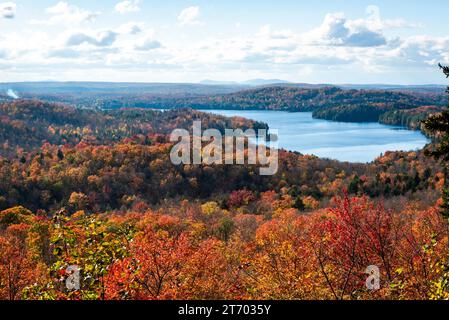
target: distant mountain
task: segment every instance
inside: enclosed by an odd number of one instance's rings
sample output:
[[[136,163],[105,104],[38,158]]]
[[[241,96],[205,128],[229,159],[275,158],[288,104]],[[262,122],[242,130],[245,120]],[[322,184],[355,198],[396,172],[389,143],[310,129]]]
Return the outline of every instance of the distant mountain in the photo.
[[[305,89],[317,89],[331,87],[336,87],[340,88],[344,90],[377,90],[399,92],[431,93],[444,93],[447,87],[448,86],[442,85],[433,84],[425,85],[402,85],[380,84],[320,84],[298,83],[292,83],[284,82],[286,83],[270,84],[272,85]]]
[[[265,87],[274,86],[281,86],[305,89],[317,89],[329,87],[338,87],[345,90],[375,90],[396,91],[409,92],[432,93],[443,93],[446,89],[445,85],[432,84],[420,85],[406,85],[384,84],[330,84],[322,83],[316,84],[291,82],[279,79],[253,79],[241,82],[233,81],[226,81],[204,80],[200,82],[200,84],[218,86],[218,85],[227,86]]]
[[[268,85],[285,84],[290,84],[291,82],[283,80],[275,79],[253,79],[247,81],[241,82],[241,84],[253,86],[264,86]]]
[[[270,110],[300,112],[314,112],[314,117],[331,120],[354,122],[363,122],[378,121],[380,115],[393,110],[408,109],[425,106],[444,106],[447,102],[445,94],[433,93],[407,92],[379,90],[349,90],[333,86],[318,88],[314,86],[305,88],[292,85],[272,85],[255,87],[227,94],[178,97],[174,96],[160,97],[123,97],[119,99],[101,101],[100,108],[110,109],[134,107],[161,109],[172,109],[181,108],[204,109],[251,110]]]
[[[36,82],[0,83],[0,101],[9,101],[16,98],[37,99],[49,102],[62,102],[85,108],[100,108],[112,109],[136,107],[141,108],[157,108],[161,109],[187,107],[197,109],[203,108],[232,109],[260,109],[302,111],[316,111],[315,116],[338,121],[359,120],[370,114],[369,119],[377,119],[379,114],[400,108],[400,105],[408,105],[406,108],[448,104],[444,94],[445,85],[418,85],[410,86],[404,85],[362,84],[358,85],[350,84],[339,85],[294,83],[276,79],[255,79],[242,83],[207,80],[200,84],[178,83],[122,83],[100,82]],[[372,108],[375,103],[381,103],[383,107]],[[338,92],[336,96],[325,92]]]
[[[253,79],[241,82],[233,81],[219,81],[206,79],[202,81],[198,84],[209,85],[217,85],[248,86],[252,86],[250,87],[259,86],[275,85],[282,84],[290,84],[292,83],[284,80],[274,79]]]
[[[203,80],[204,81],[199,82],[199,84],[204,85],[225,85],[227,86],[232,85],[230,86],[235,86],[242,85],[238,82],[234,81],[219,81],[207,79]]]
[[[245,88],[245,86],[237,85],[212,85],[200,84],[178,83],[123,83],[101,82],[48,82],[28,82],[0,83],[0,99],[8,99],[12,96],[7,92],[14,92],[19,96],[25,98],[35,98],[47,100],[53,100],[52,97],[65,97],[90,98],[108,98],[134,96],[184,96],[207,95],[225,94],[237,92]],[[66,100],[62,99],[63,103]]]
[[[337,85],[341,88],[345,89],[366,90],[375,90],[398,91],[420,92],[425,93],[441,93],[445,91],[447,87],[443,85],[436,85],[432,84],[426,85],[402,85],[380,84],[371,84],[367,85],[361,84],[343,84],[341,85]]]
[[[7,95],[9,90],[18,94],[30,95],[81,94],[100,94],[111,95],[122,94],[169,95],[208,95],[232,93],[252,87],[258,87],[280,86],[311,89],[318,89],[328,87],[339,87],[343,89],[354,90],[375,90],[398,91],[429,92],[436,93],[445,92],[446,86],[442,85],[400,85],[378,84],[319,84],[297,83],[290,82],[278,79],[253,79],[244,82],[228,81],[204,80],[197,84],[191,83],[148,83],[92,82],[59,82],[51,81],[29,82],[0,83],[0,95]]]

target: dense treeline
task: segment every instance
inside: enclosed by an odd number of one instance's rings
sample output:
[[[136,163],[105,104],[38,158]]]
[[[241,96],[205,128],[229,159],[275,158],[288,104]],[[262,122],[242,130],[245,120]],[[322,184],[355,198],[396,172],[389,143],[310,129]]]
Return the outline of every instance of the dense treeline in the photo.
[[[312,113],[314,118],[329,120],[333,121],[348,122],[375,122],[379,121],[379,117],[385,113],[391,110],[395,110],[399,105],[394,106],[390,104],[386,105],[369,105],[371,104],[365,105],[347,105],[335,107],[324,108],[317,110]]]
[[[154,210],[139,205],[125,213],[118,212],[90,215],[81,210],[69,216],[64,210],[55,213],[52,219],[19,206],[0,212],[0,299],[72,299],[76,300],[109,299],[113,300],[146,299],[333,299],[443,299],[448,297],[447,291],[442,290],[440,263],[445,257],[448,247],[447,224],[436,209],[418,210],[410,203],[397,212],[372,203],[366,198],[336,198],[329,209],[302,215],[286,200],[268,191],[257,204],[261,209],[248,214],[244,208],[253,198],[239,194],[230,209],[222,209],[215,201],[200,204],[184,202]],[[380,290],[372,291],[365,286],[367,266],[379,267]],[[65,285],[75,269],[80,271],[79,291]]]
[[[94,146],[83,144],[72,147],[43,146],[39,151],[23,155],[19,155],[14,159],[0,159],[0,208],[22,205],[33,210],[43,209],[50,212],[63,206],[83,209],[92,212],[123,208],[127,208],[137,201],[142,201],[148,205],[159,204],[167,199],[219,199],[223,204],[231,191],[242,189],[250,190],[257,195],[261,192],[272,190],[279,192],[286,190],[298,201],[308,199],[324,206],[332,196],[340,194],[343,189],[348,189],[351,194],[365,194],[375,197],[405,196],[411,199],[421,197],[423,203],[430,204],[437,200],[443,181],[443,176],[439,174],[441,169],[434,161],[425,159],[422,153],[389,153],[372,164],[365,165],[344,163],[284,152],[280,153],[280,169],[278,174],[272,177],[260,176],[257,167],[248,165],[242,166],[176,166],[171,163],[169,155],[172,144],[152,141],[150,146],[136,140],[109,146]]]
[[[0,155],[10,154],[15,155],[18,147],[25,152],[38,148],[45,143],[56,145],[75,145],[81,142],[97,145],[104,145],[119,142],[126,138],[133,138],[148,139],[149,135],[161,134],[165,135],[177,128],[190,129],[194,120],[201,120],[205,127],[218,129],[223,132],[227,128],[268,128],[266,124],[256,122],[238,117],[230,118],[189,110],[172,110],[165,112],[152,110],[132,109],[110,110],[80,109],[60,104],[55,104],[32,100],[17,100],[12,102],[0,104]]]
[[[445,106],[446,100],[443,93],[438,91],[432,92],[381,90],[366,90],[344,89],[337,87],[303,87],[280,85],[241,90],[235,89],[225,93],[218,94],[212,90],[191,94],[174,89],[171,94],[166,92],[162,84],[160,94],[156,85],[151,92],[139,91],[139,87],[133,87],[112,93],[102,88],[80,94],[72,94],[84,89],[73,88],[71,93],[63,91],[64,94],[42,95],[28,95],[31,97],[36,96],[45,101],[62,102],[95,109],[106,109],[111,110],[124,108],[169,109],[189,108],[198,109],[270,110],[278,110],[294,112],[313,112],[314,117],[327,120],[351,122],[378,122],[380,117],[390,119],[396,117],[391,115],[392,112],[419,108],[430,105],[433,110]]]
[[[421,129],[425,132],[422,124],[429,116],[441,113],[444,109],[443,107],[427,106],[406,110],[399,110],[391,111],[381,115],[379,121],[382,123],[390,125],[397,125],[406,127],[410,129],[417,130]]]
[[[13,98],[6,93],[10,90],[21,98],[42,100],[52,102],[65,103],[87,107],[98,107],[104,101],[120,101],[125,97],[131,99],[138,97],[142,100],[150,99],[156,96],[170,96],[183,97],[203,95],[209,95],[224,94],[239,91],[247,87],[244,85],[214,85],[200,84],[178,83],[145,83],[107,82],[32,82],[0,83],[0,101],[5,100],[12,100]]]
[[[366,194],[372,197],[385,197],[404,196],[412,198],[420,194],[424,203],[429,204],[438,197],[443,179],[440,166],[434,160],[425,158],[422,152],[389,153],[368,165],[345,163],[281,151],[280,156],[279,173],[272,177],[259,176],[257,166],[175,166],[170,162],[169,153],[173,144],[169,143],[167,134],[174,128],[190,128],[194,119],[201,119],[205,128],[244,127],[259,127],[265,125],[240,118],[228,119],[191,110],[163,112],[136,109],[106,111],[80,110],[61,105],[44,104],[36,101],[20,101],[1,106],[2,113],[3,155],[0,159],[0,208],[22,205],[34,210],[53,210],[82,201],[84,210],[91,212],[127,207],[139,199],[149,205],[159,204],[167,199],[181,198],[196,199],[220,198],[224,203],[230,192],[242,189],[250,190],[257,196],[260,192],[288,190],[291,195],[300,202],[307,198],[322,205],[346,188],[352,194]]]
[[[212,95],[206,96],[173,98],[169,97],[155,97],[146,102],[140,103],[132,99],[123,99],[123,103],[106,104],[101,107],[108,108],[127,107],[133,104],[140,107],[161,108],[226,109],[247,110],[279,110],[296,112],[301,111],[312,111],[336,108],[333,112],[338,112],[338,108],[352,107],[361,105],[385,110],[398,109],[408,109],[426,105],[445,105],[445,97],[441,94],[430,94],[407,93],[378,90],[344,90],[337,87],[311,88],[300,88],[281,86],[273,86],[253,89],[222,95]]]
[[[85,110],[33,101],[18,101],[0,106],[3,151],[0,156],[0,299],[324,299],[409,299],[448,298],[446,287],[442,286],[441,277],[448,250],[447,224],[435,207],[445,186],[445,169],[438,161],[425,156],[423,152],[389,152],[370,164],[343,163],[280,150],[279,171],[275,176],[260,176],[255,165],[174,166],[169,159],[171,144],[166,135],[175,127],[189,128],[194,119],[202,119],[204,128],[255,127],[266,125],[239,118],[228,119],[191,110],[163,112],[136,109],[107,111]],[[380,270],[381,289],[373,292],[365,288],[366,268],[375,264]],[[66,288],[66,279],[71,276],[69,266],[78,266],[81,275],[80,290]]]
[[[312,112],[315,118],[337,121],[350,122],[378,122],[380,118],[384,121],[393,117],[391,112],[413,109],[420,113],[422,106],[434,106],[427,109],[427,111],[434,111],[445,105],[446,101],[444,95],[437,93],[402,92],[379,90],[346,90],[335,87],[313,88],[300,88],[284,86],[273,86],[253,89],[222,95],[199,96],[189,97],[168,97],[156,96],[146,100],[138,98],[109,101],[105,100],[101,107],[109,109],[128,107],[133,105],[144,108],[177,108],[214,109],[257,110],[277,110],[295,112]],[[408,124],[415,123],[416,119],[412,119]],[[421,120],[426,119],[421,116]]]

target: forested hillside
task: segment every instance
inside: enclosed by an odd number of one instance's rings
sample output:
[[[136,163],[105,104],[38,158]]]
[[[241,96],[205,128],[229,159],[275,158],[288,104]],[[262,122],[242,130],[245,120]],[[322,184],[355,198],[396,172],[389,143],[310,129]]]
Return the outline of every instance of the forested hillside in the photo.
[[[389,153],[372,164],[350,164],[282,151],[280,155],[280,173],[272,177],[258,176],[256,166],[175,166],[170,162],[169,153],[172,145],[167,137],[174,128],[190,128],[194,120],[201,119],[203,128],[216,128],[222,131],[226,128],[266,128],[265,124],[241,118],[227,118],[191,110],[174,110],[166,112],[134,109],[101,111],[78,109],[64,105],[43,103],[38,101],[17,101],[0,105],[1,124],[0,129],[2,141],[0,152],[3,156],[2,160],[0,191],[3,207],[22,205],[34,210],[52,210],[69,205],[72,193],[82,194],[86,201],[84,208],[91,212],[119,208],[130,203],[128,199],[140,199],[149,205],[158,204],[169,198],[219,198],[225,202],[227,194],[235,190],[248,189],[257,194],[271,190],[278,192],[286,190],[299,200],[307,197],[323,204],[346,188],[353,194],[365,194],[375,197],[390,197],[402,195],[413,197],[416,192],[423,193],[424,198],[434,199],[432,195],[442,182],[438,173],[441,169],[436,162],[423,156],[422,152],[398,153]]]
[[[18,101],[1,105],[0,208],[0,299],[414,299],[442,297],[437,288],[440,270],[437,266],[447,251],[447,226],[436,207],[445,185],[445,169],[439,162],[419,152],[389,152],[370,164],[343,163],[284,151],[280,151],[279,172],[274,176],[260,176],[255,165],[176,166],[168,159],[172,144],[166,135],[175,127],[189,128],[193,119],[202,119],[204,128],[243,127],[261,127],[266,125],[241,118],[228,119],[191,110],[157,111],[136,109],[103,111],[87,110],[35,101]],[[374,264],[380,267],[383,284],[381,291],[369,292],[364,285],[365,267]],[[67,266],[79,266],[83,278],[79,291],[68,291],[64,285],[68,275]]]
[[[127,107],[134,104],[141,107],[156,108],[179,108],[212,109],[259,110],[276,110],[296,112],[309,111],[329,111],[328,115],[317,113],[317,116],[330,119],[343,112],[345,108],[351,108],[359,106],[369,113],[370,108],[385,112],[394,109],[410,109],[426,105],[444,105],[446,101],[443,94],[431,94],[407,93],[379,90],[344,90],[337,87],[311,88],[299,88],[287,86],[271,86],[241,91],[223,95],[213,95],[193,97],[155,97],[146,101],[123,99],[122,104],[118,99],[110,104],[106,100],[103,108]],[[371,118],[377,120],[373,114]]]
[[[427,119],[431,115],[441,113],[444,109],[443,107],[429,106],[425,106],[406,110],[398,110],[390,111],[381,115],[379,121],[384,124],[395,125],[403,126],[415,130],[422,129],[422,122]]]
[[[185,108],[200,109],[270,110],[297,112],[312,112],[315,118],[337,121],[350,122],[379,122],[398,125],[406,124],[410,129],[419,129],[416,125],[416,118],[403,121],[403,115],[408,115],[420,113],[423,107],[427,107],[421,120],[432,112],[439,112],[446,104],[446,98],[441,90],[403,90],[345,89],[333,86],[275,85],[242,90],[243,87],[231,87],[225,92],[220,91],[220,87],[206,86],[201,90],[201,85],[189,91],[189,85],[174,86],[173,91],[167,91],[171,86],[160,84],[146,85],[130,84],[115,85],[111,87],[95,84],[88,90],[85,83],[71,86],[56,86],[55,92],[51,94],[45,94],[41,92],[44,87],[25,86],[24,90],[30,90],[24,96],[28,98],[36,98],[51,102],[61,102],[85,108],[100,110],[112,110],[124,108],[169,109],[181,109]],[[400,110],[414,110],[409,113]]]
[[[12,102],[0,104],[0,119],[1,123],[0,130],[0,154],[15,154],[20,147],[25,152],[38,148],[47,142],[53,145],[69,145],[73,146],[81,142],[86,142],[96,145],[104,145],[119,142],[126,138],[144,140],[150,135],[160,134],[166,135],[176,128],[190,129],[194,120],[201,120],[203,124],[209,128],[214,128],[222,131],[226,128],[267,128],[267,125],[250,120],[237,117],[229,118],[199,112],[191,110],[173,110],[165,112],[151,110],[133,109],[110,110],[80,109],[60,104],[47,103],[35,100],[17,100]]]

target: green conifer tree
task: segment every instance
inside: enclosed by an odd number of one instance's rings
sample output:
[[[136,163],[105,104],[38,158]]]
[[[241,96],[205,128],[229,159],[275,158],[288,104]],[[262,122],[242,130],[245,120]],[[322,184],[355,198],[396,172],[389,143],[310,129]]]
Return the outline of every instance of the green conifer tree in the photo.
[[[425,129],[436,137],[437,143],[434,149],[426,152],[427,155],[442,159],[445,161],[449,161],[449,105],[448,108],[441,113],[430,117],[424,122]],[[443,216],[447,219],[449,219],[449,189],[443,190],[443,197],[442,195],[443,203],[441,209]],[[440,64],[439,66],[443,71],[447,78],[449,78],[449,66],[443,66]],[[447,91],[449,95],[449,86]]]

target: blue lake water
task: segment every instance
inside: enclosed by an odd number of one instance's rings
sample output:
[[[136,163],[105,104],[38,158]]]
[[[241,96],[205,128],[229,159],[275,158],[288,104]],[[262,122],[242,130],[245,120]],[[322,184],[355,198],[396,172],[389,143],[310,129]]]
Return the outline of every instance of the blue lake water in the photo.
[[[430,142],[421,132],[408,130],[400,127],[383,125],[378,123],[346,123],[321,120],[312,118],[312,113],[292,113],[280,111],[251,111],[229,110],[206,110],[213,113],[226,116],[238,116],[267,123],[271,129],[277,129],[279,133],[279,147],[287,150],[300,152],[304,154],[310,154],[325,158],[354,162],[370,162],[387,151],[408,151],[420,149]]]

